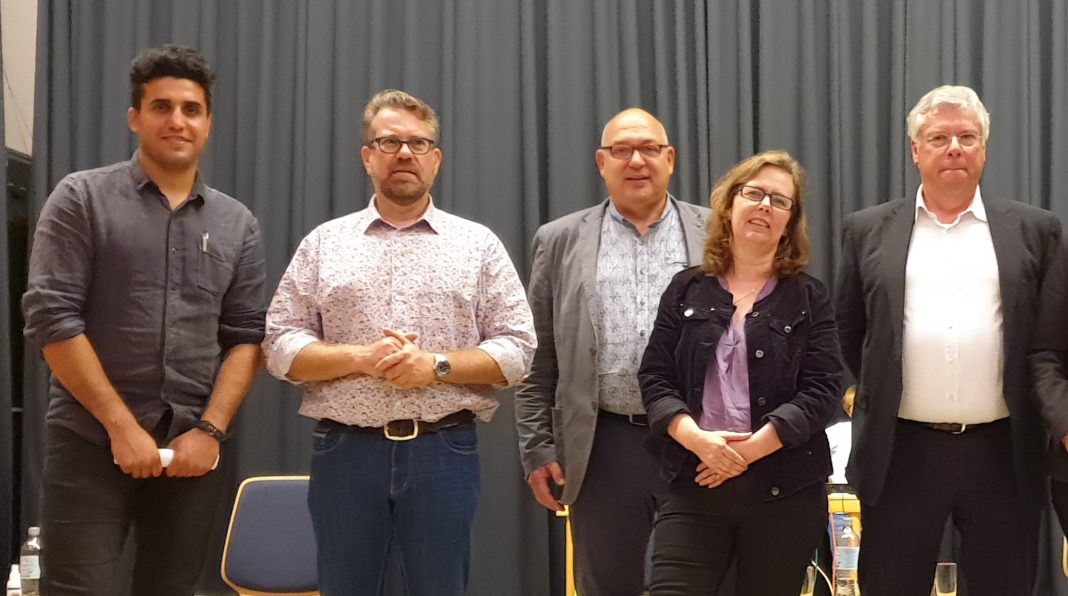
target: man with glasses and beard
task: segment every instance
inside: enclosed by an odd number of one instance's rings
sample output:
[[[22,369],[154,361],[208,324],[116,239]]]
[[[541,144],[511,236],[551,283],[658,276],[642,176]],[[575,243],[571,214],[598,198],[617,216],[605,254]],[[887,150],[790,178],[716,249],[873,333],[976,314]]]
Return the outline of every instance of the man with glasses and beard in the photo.
[[[282,279],[268,312],[264,349],[271,374],[306,388],[300,414],[320,420],[314,432],[309,504],[317,542],[320,589],[324,594],[359,594],[383,587],[387,552],[399,553],[407,587],[415,593],[463,595],[467,584],[471,528],[480,486],[475,420],[489,421],[498,404],[494,390],[521,382],[536,347],[532,320],[520,280],[502,243],[488,228],[437,209],[428,193],[442,163],[437,118],[430,105],[404,92],[389,89],[374,96],[364,109],[362,161],[376,191],[366,209],[320,225],[303,240]]]

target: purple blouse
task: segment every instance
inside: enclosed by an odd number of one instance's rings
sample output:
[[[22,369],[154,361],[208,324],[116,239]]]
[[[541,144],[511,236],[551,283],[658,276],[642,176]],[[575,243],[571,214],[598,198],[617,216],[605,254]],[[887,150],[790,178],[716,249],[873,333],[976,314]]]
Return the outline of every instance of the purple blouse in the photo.
[[[708,364],[705,377],[702,402],[702,413],[697,425],[704,430],[747,432],[752,431],[748,372],[747,345],[744,327],[746,317],[739,320],[732,320],[728,328],[724,331]],[[771,277],[758,294],[756,301],[763,299],[773,291],[777,284],[777,278]],[[727,289],[726,280],[722,276],[717,279],[723,288]]]

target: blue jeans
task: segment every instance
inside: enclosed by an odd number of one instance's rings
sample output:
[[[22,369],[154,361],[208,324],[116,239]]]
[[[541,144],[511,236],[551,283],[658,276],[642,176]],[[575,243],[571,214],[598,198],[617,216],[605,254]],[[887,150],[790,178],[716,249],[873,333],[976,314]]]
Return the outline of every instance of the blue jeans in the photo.
[[[480,477],[476,431],[473,423],[456,426],[399,443],[377,435],[327,427],[321,423],[315,428],[308,502],[316,537],[320,591],[325,596],[380,595],[386,588],[386,556],[392,550],[399,554],[405,591],[409,596],[463,596],[468,580],[471,529],[480,488]]]

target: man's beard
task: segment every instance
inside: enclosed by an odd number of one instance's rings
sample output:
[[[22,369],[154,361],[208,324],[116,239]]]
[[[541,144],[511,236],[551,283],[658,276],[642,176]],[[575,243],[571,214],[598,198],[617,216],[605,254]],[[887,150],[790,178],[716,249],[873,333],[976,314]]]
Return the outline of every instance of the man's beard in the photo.
[[[422,179],[414,180],[407,179],[399,180],[390,178],[383,183],[379,191],[386,199],[396,204],[407,206],[415,203],[424,197],[427,193],[429,189],[429,185],[423,183]]]

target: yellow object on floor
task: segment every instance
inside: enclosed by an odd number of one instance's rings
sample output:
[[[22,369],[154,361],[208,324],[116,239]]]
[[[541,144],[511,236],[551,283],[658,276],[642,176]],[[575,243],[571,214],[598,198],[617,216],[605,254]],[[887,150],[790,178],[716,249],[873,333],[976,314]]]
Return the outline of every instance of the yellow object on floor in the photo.
[[[565,594],[568,596],[577,596],[574,580],[574,572],[573,549],[571,524],[569,514],[569,508],[565,505],[564,511],[555,513],[559,517],[566,518],[565,529],[566,538],[565,553]]]

